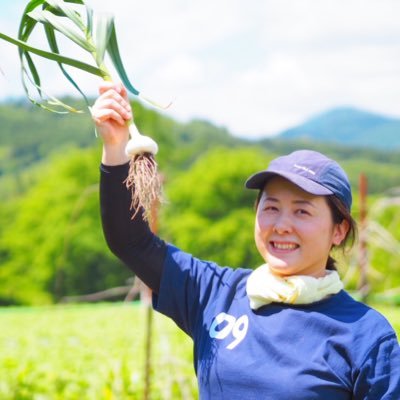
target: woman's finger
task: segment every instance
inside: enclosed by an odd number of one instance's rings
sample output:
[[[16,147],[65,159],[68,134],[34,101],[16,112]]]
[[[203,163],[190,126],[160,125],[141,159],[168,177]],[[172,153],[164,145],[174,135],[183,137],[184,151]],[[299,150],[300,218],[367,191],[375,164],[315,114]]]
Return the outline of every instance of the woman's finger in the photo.
[[[111,90],[106,92],[97,99],[92,108],[93,110],[100,109],[111,109],[121,114],[123,118],[128,119],[132,118],[132,112],[130,104],[124,100],[121,96],[114,91]]]
[[[110,90],[106,92],[101,96],[101,99],[112,99],[120,104],[125,108],[125,109],[130,110],[130,103],[125,98],[115,91],[114,90]]]
[[[117,99],[113,98],[115,97],[111,97],[109,98],[104,98],[100,100],[99,101],[97,105],[98,109],[99,108],[111,109],[121,114],[123,117],[128,119],[132,117],[132,113],[131,110],[130,105],[123,100]]]
[[[127,101],[128,101],[128,94],[126,89],[122,83],[118,82],[116,83],[108,81],[103,81],[99,86],[99,92],[101,96],[103,94],[110,90],[114,90],[116,92],[121,96]]]
[[[120,125],[124,125],[126,123],[126,119],[125,119],[117,112],[111,109],[94,109],[92,108],[91,112],[93,121],[98,125],[100,125],[105,122],[109,122],[110,120],[114,121]]]
[[[99,93],[102,94],[109,90],[114,90],[118,92],[122,91],[121,90],[120,84],[112,82],[113,81],[102,81],[99,85]]]

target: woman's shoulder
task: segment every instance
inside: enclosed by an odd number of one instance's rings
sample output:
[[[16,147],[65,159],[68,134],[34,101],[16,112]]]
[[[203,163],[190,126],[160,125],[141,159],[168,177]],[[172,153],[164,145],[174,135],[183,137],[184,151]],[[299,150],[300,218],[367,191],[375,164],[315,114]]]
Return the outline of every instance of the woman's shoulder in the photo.
[[[342,290],[333,300],[334,305],[331,312],[333,317],[339,319],[343,322],[348,325],[355,335],[365,339],[378,340],[390,337],[396,338],[396,333],[387,318],[380,312],[369,305],[355,299],[351,294],[344,290]]]
[[[171,244],[167,244],[167,256],[165,261],[167,265],[178,265],[180,270],[187,270],[194,274],[211,274],[218,277],[223,280],[226,281],[233,279],[239,280],[247,277],[252,271],[251,269],[243,268],[237,268],[229,266],[223,266],[214,261],[202,259],[195,256],[190,253],[186,252]]]
[[[229,266],[221,266],[216,262],[198,258],[168,243],[167,248],[167,256],[165,260],[164,271],[163,276],[170,280],[184,282],[186,286],[190,282],[191,289],[196,288],[200,291],[205,291],[208,293],[218,293],[219,296],[228,295],[235,293],[235,297],[242,297],[245,293],[245,289],[247,278],[252,271],[251,269],[243,268],[236,268]]]

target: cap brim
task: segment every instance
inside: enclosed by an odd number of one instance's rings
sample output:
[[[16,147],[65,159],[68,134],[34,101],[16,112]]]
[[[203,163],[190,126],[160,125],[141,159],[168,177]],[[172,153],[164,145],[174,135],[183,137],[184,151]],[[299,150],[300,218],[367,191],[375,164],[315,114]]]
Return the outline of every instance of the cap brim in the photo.
[[[257,173],[251,176],[245,183],[245,187],[249,189],[263,189],[268,180],[275,176],[280,176],[288,180],[305,191],[311,194],[318,195],[330,195],[334,193],[325,187],[309,179],[293,173],[269,170]]]

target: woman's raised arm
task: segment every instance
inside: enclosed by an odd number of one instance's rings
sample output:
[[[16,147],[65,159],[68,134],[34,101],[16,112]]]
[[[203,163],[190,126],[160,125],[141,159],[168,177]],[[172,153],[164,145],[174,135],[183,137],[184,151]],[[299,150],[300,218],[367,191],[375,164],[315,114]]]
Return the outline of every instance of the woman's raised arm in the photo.
[[[101,168],[100,191],[100,200],[101,216],[104,235],[110,250],[120,259],[148,286],[157,293],[159,289],[164,261],[166,253],[166,244],[151,232],[148,223],[143,220],[142,209],[137,213],[131,209],[131,191],[127,189],[124,182],[128,174],[129,166],[129,159],[125,152],[125,147],[129,137],[129,133],[126,123],[131,117],[132,112],[126,92],[122,85],[105,82],[100,87],[100,95],[91,109],[92,117],[96,125],[97,132],[103,141],[103,151]]]

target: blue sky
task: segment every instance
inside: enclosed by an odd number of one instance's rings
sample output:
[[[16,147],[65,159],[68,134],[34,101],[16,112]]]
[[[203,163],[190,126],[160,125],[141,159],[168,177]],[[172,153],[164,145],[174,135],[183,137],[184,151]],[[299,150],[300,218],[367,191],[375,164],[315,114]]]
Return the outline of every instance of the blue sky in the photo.
[[[132,81],[143,93],[161,101],[174,100],[173,106],[165,114],[182,121],[200,117],[227,128],[235,135],[245,137],[258,137],[272,135],[301,122],[315,114],[337,106],[351,106],[400,118],[400,0],[207,0],[197,1],[175,0],[89,0],[94,9],[114,13],[121,51],[125,66]],[[20,82],[16,48],[0,40],[0,100],[24,95]],[[22,11],[27,0],[0,0],[0,31],[15,37]],[[49,62],[39,64],[46,90],[53,95],[71,94],[73,90]],[[88,95],[95,95],[99,79],[76,73],[75,76]],[[84,59],[79,51],[66,44],[65,52]],[[43,36],[34,37],[36,46],[45,47]]]

